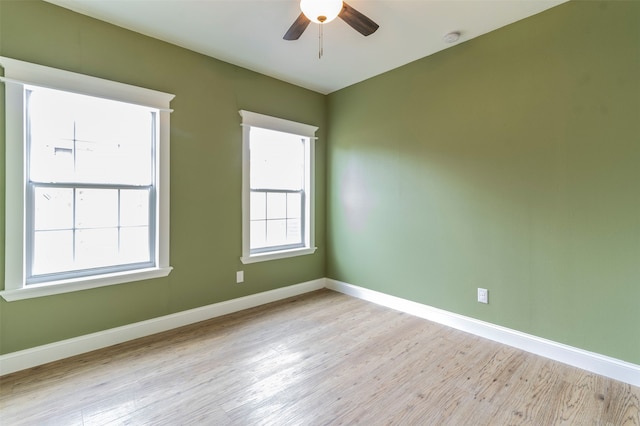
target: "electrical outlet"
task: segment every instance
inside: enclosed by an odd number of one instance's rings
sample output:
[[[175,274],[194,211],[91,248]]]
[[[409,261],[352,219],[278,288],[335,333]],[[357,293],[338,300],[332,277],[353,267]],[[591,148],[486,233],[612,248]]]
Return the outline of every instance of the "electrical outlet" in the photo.
[[[488,291],[487,289],[479,288],[477,290],[477,298],[478,302],[488,304]]]
[[[244,272],[242,271],[237,271],[236,276],[236,281],[237,283],[241,283],[244,282]]]

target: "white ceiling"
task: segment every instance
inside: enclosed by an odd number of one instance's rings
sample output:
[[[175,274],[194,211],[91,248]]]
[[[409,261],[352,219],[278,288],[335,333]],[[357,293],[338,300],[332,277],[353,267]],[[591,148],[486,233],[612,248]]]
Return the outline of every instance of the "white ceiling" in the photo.
[[[52,3],[182,47],[325,94],[335,91],[538,13],[568,0],[349,0],[348,4],[381,25],[377,32],[367,37],[362,36],[339,18],[324,25],[324,57],[318,59],[318,26],[312,23],[298,41],[284,41],[282,36],[300,13],[298,0],[46,0]],[[457,43],[447,44],[442,37],[451,31],[459,31],[462,35]]]

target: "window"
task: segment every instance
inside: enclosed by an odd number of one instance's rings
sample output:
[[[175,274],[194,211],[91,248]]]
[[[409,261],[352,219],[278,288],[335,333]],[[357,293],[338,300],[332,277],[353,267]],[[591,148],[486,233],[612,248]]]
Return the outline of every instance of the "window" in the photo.
[[[168,108],[172,95],[0,57],[5,72],[6,140],[6,265],[4,299],[14,300],[164,276],[170,272],[168,253]]]
[[[249,263],[315,253],[313,210],[314,201],[313,184],[314,148],[316,127],[246,111],[240,111],[243,125],[243,255],[241,259],[243,263]]]

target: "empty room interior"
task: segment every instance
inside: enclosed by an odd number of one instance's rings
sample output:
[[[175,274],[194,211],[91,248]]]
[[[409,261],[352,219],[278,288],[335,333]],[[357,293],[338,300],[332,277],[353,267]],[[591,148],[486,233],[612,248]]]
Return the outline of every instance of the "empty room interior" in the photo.
[[[640,425],[640,1],[522,0],[355,0],[341,5],[336,19],[318,24],[301,12],[298,1],[165,0],[0,0],[0,107],[2,238],[0,301],[0,424],[193,424],[274,425],[585,424]]]

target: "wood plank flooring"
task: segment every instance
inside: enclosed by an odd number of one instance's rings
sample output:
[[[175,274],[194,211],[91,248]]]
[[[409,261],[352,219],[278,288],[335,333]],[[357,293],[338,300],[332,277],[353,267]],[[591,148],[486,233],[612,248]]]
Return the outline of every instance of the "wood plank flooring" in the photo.
[[[640,425],[640,389],[402,313],[327,290],[318,291],[5,376],[0,378],[0,425],[341,425],[345,424],[382,425]]]

